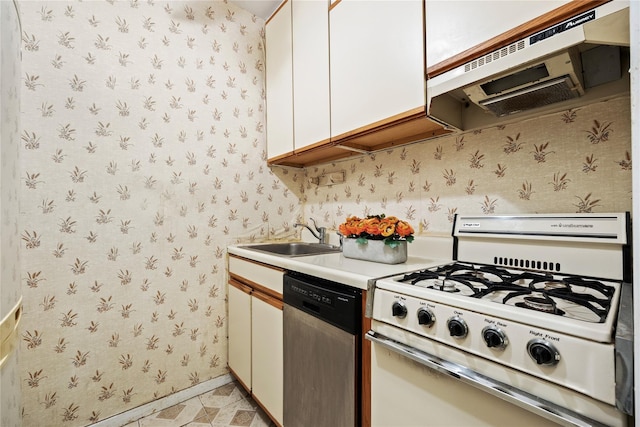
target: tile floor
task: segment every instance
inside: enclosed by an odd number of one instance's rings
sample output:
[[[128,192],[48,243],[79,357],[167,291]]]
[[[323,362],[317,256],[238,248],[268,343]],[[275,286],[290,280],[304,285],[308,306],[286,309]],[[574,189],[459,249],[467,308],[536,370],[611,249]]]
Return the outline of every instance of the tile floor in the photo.
[[[128,424],[122,427],[176,427],[180,426],[197,427],[227,427],[231,426],[250,427],[274,427],[275,425],[241,386],[235,382],[231,382],[216,389],[173,406]]]

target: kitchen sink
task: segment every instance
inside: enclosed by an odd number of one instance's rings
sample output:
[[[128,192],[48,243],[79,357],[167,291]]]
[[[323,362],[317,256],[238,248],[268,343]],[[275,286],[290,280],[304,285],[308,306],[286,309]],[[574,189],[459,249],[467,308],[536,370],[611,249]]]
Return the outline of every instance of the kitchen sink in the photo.
[[[266,253],[287,257],[294,257],[307,256],[340,252],[340,248],[332,245],[315,243],[301,242],[286,242],[284,243],[272,243],[243,246],[241,248]]]

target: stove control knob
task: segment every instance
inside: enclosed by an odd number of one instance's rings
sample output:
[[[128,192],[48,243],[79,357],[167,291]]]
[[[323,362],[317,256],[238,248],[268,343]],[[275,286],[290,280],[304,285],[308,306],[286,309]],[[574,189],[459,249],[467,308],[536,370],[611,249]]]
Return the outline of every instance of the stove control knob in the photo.
[[[555,347],[555,346],[547,341],[540,339],[533,339],[528,342],[527,347],[527,351],[531,358],[539,365],[543,365],[554,366],[560,361],[560,354]]]
[[[423,307],[418,310],[417,315],[418,320],[418,324],[430,327],[434,324],[435,320],[435,316],[433,312],[432,311],[428,309]]]
[[[393,317],[397,317],[401,319],[405,318],[407,314],[407,309],[404,303],[400,302],[394,302],[392,306],[392,313]]]
[[[463,319],[458,316],[454,316],[447,321],[447,325],[450,335],[455,338],[465,338],[468,332],[468,328],[466,323]]]
[[[499,328],[495,326],[486,326],[482,331],[482,336],[486,344],[490,348],[494,348],[499,350],[503,350],[507,347],[508,343],[508,339],[505,333]]]

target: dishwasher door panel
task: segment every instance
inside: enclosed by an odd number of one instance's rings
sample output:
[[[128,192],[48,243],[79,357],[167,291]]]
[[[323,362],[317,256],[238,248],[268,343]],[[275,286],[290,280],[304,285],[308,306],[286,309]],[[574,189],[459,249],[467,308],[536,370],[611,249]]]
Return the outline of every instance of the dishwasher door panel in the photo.
[[[358,410],[356,406],[358,390],[357,383],[358,362],[355,357],[358,353],[356,336],[344,331],[285,303],[283,310],[284,348],[284,426],[311,426],[318,427],[355,426],[357,422]]]

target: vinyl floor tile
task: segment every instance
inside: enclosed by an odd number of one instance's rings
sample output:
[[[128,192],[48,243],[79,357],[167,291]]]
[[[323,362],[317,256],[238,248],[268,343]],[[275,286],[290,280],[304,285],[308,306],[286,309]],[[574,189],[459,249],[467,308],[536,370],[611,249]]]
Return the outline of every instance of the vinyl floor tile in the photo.
[[[122,427],[254,427],[274,427],[275,425],[239,384],[232,382],[199,396],[190,399]]]

